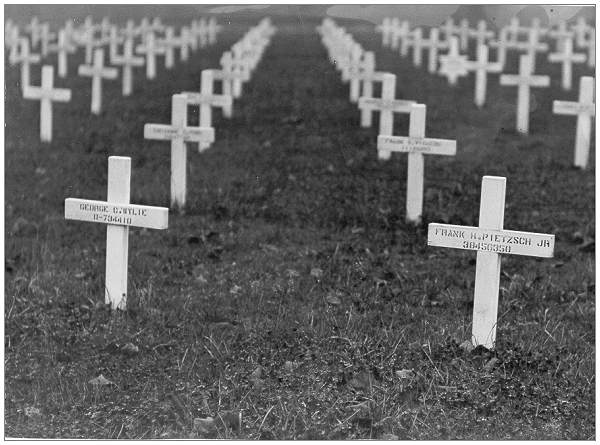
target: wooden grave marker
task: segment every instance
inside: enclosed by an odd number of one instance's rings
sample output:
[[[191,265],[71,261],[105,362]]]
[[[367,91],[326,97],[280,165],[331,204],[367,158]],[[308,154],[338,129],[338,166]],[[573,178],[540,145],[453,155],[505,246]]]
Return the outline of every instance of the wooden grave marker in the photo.
[[[422,28],[418,27],[412,33],[412,45],[413,66],[420,67],[422,63],[423,39],[422,32]]]
[[[575,146],[574,166],[584,169],[587,168],[592,128],[591,123],[591,118],[595,116],[594,91],[594,77],[585,76],[580,79],[579,99],[578,102],[553,100],[553,113],[563,115],[577,115]]]
[[[132,93],[133,87],[133,67],[140,67],[144,65],[144,59],[141,57],[135,57],[133,50],[133,40],[130,38],[126,38],[123,47],[123,54],[115,54],[113,64],[122,66],[122,96],[128,96]]]
[[[50,142],[52,139],[52,101],[63,102],[69,102],[71,99],[71,90],[67,89],[53,88],[54,74],[54,68],[50,65],[44,65],[42,68],[41,83],[40,87],[28,85],[23,92],[23,97],[26,99],[40,100],[40,138],[42,142]]]
[[[63,78],[67,76],[68,66],[68,54],[76,52],[76,47],[72,44],[69,38],[66,30],[62,29],[58,33],[58,39],[56,44],[51,46],[51,50],[57,52],[57,58],[58,66],[57,73],[59,77]]]
[[[487,86],[487,73],[500,73],[502,69],[501,65],[497,62],[493,63],[488,62],[489,51],[487,46],[482,44],[477,47],[477,60],[467,62],[467,70],[475,72],[475,94],[474,99],[475,103],[478,107],[482,107],[485,103]]]
[[[65,199],[65,219],[102,223],[107,224],[106,267],[105,280],[105,303],[110,304],[112,309],[126,310],[127,298],[127,280],[129,227],[141,227],[153,229],[166,229],[168,225],[168,208],[129,204],[130,194],[131,159],[127,157],[109,156],[107,201],[101,201],[71,198]]]
[[[488,40],[494,37],[494,32],[487,29],[487,22],[484,20],[479,20],[477,26],[476,30],[470,30],[469,35],[475,39],[475,45],[476,49],[480,45],[485,45]]]
[[[41,58],[39,54],[34,54],[30,52],[29,42],[28,38],[20,38],[20,51],[18,55],[15,60],[21,64],[21,87],[22,91],[30,85],[30,64],[35,64],[40,63]]]
[[[223,109],[232,107],[233,101],[232,96],[223,94],[219,95],[214,93],[214,70],[209,69],[201,71],[201,83],[200,92],[182,92],[181,94],[186,96],[187,103],[190,105],[199,105],[199,126],[208,128],[212,127],[212,107],[219,107]],[[199,141],[199,153],[211,146],[210,142]]]
[[[141,44],[136,47],[136,53],[142,54],[146,56],[146,79],[154,79],[156,76],[156,59],[157,55],[161,55],[165,52],[163,48],[157,43],[153,32],[149,31],[145,34],[145,42]]]
[[[528,134],[529,130],[530,91],[531,87],[550,87],[550,76],[535,75],[533,74],[531,57],[526,55],[520,55],[519,74],[502,74],[500,77],[500,85],[507,86],[518,86],[517,112],[516,127],[517,131],[524,134]]]
[[[564,90],[570,90],[572,86],[572,63],[584,63],[586,60],[586,55],[581,53],[573,53],[573,42],[572,38],[567,38],[562,41],[562,51],[560,52],[548,54],[548,60],[552,63],[562,63],[562,68],[561,85]]]
[[[439,28],[431,28],[430,30],[429,39],[422,41],[422,46],[428,49],[428,72],[433,74],[437,72],[438,66],[438,53],[440,49],[447,49],[449,46],[446,41],[441,41],[439,35]]]
[[[457,37],[451,37],[449,44],[449,52],[445,55],[439,56],[440,66],[438,73],[447,77],[450,85],[456,85],[458,77],[462,77],[468,75],[467,64],[467,56],[459,54],[459,43]]]
[[[214,139],[214,129],[203,127],[189,127],[187,124],[187,99],[185,95],[179,94],[172,95],[172,125],[156,124],[144,124],[144,138],[156,140],[171,140],[171,206],[181,211],[185,206],[186,201],[187,165],[187,154],[186,141],[213,143]]]
[[[507,230],[503,230],[505,201],[506,177],[484,176],[482,182],[479,219],[479,227],[475,227],[430,223],[428,227],[428,245],[432,246],[473,250],[477,251],[473,312],[472,341],[474,346],[481,345],[489,349],[495,348],[500,275],[501,265],[501,254],[510,254],[549,258],[553,257],[555,240],[554,235]]]
[[[102,107],[102,79],[116,79],[118,76],[118,71],[116,68],[108,67],[104,67],[104,53],[103,49],[96,49],[94,55],[94,65],[79,65],[78,70],[79,76],[92,77],[91,98],[91,112],[94,114],[99,114]]]
[[[394,113],[410,113],[412,106],[416,101],[395,99],[396,79],[396,75],[389,73],[384,73],[382,81],[382,98],[364,97],[359,98],[358,107],[362,110],[367,110],[370,112],[379,111],[379,135],[387,136],[391,136],[393,132]],[[384,150],[378,150],[378,158],[383,160],[390,159],[391,152]]]
[[[456,152],[456,141],[441,139],[425,138],[426,104],[412,104],[410,113],[409,137],[399,136],[378,136],[377,149],[384,152],[383,159],[389,158],[391,152],[408,153],[407,180],[406,215],[407,223],[420,224],[422,216],[424,181],[424,155],[437,155],[454,156]]]

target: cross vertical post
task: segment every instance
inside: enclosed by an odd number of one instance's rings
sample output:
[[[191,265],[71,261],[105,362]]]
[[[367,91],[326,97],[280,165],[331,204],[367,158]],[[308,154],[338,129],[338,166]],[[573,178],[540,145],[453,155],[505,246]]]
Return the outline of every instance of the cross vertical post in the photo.
[[[128,237],[129,233],[129,227],[125,225],[107,225],[106,272],[105,303],[110,304],[112,308],[124,310],[126,308],[127,294]],[[130,196],[131,160],[126,157],[109,156],[107,202],[119,204],[129,204]]]
[[[408,152],[407,181],[406,216],[407,221],[412,222],[419,223],[422,215],[424,180],[424,154],[417,152]],[[425,138],[426,108],[426,104],[413,104],[410,113],[409,137],[420,138]]]

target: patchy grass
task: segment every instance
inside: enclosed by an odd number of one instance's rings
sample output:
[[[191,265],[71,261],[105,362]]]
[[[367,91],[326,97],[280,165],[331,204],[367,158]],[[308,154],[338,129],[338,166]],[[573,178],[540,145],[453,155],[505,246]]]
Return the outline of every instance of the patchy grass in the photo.
[[[530,137],[513,133],[516,90],[498,86],[495,76],[490,79],[488,105],[480,111],[473,105],[472,79],[461,80],[456,90],[381,46],[372,26],[342,21],[365,47],[377,51],[377,67],[398,75],[398,96],[428,104],[427,136],[457,139],[457,157],[428,157],[426,164],[425,222],[416,229],[404,223],[406,160],[403,155],[381,164],[375,156],[377,118],[373,129],[360,129],[358,113],[313,30],[318,22],[276,19],[277,32],[229,121],[217,116],[215,146],[200,155],[189,146],[189,206],[185,215],[172,214],[168,231],[130,230],[129,310],[112,315],[103,303],[105,227],[62,219],[65,197],[106,199],[107,155],[132,156],[132,203],[169,205],[169,144],[143,140],[143,123],[170,121],[170,94],[198,87],[200,69],[216,67],[220,56],[255,21],[227,26],[217,45],[195,54],[190,62],[149,82],[137,71],[136,94],[122,99],[119,82],[106,83],[103,114],[89,115],[89,81],[72,75],[63,84],[73,88],[73,102],[55,105],[55,141],[45,146],[38,141],[38,103],[19,98],[17,68],[6,70],[5,431],[9,437],[161,438],[330,439],[375,438],[428,439],[594,439],[595,385],[594,168],[584,172],[571,168],[575,120],[551,115],[551,100],[577,97],[560,90],[557,67],[539,61],[540,71],[552,73],[552,89],[536,91]],[[477,224],[481,177],[486,174],[507,176],[506,228],[557,234],[556,257],[548,260],[511,256],[503,257],[497,348],[493,352],[478,348],[468,354],[458,344],[470,337],[475,253],[426,247],[426,223]],[[408,117],[397,117],[396,134],[406,134]],[[101,387],[87,383],[101,374],[112,383]],[[71,74],[82,57],[71,61]]]

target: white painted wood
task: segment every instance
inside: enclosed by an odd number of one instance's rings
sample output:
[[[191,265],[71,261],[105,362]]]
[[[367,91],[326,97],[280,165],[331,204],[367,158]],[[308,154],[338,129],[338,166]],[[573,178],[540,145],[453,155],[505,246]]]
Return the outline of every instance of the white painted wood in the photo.
[[[457,30],[460,41],[460,51],[468,51],[468,38],[472,29],[469,28],[469,24],[468,19],[464,18],[460,20],[460,24]]]
[[[135,56],[133,50],[133,40],[130,38],[126,38],[123,47],[123,54],[115,54],[113,64],[122,66],[122,95],[127,96],[131,95],[133,88],[133,68],[143,66],[145,62],[143,58]]]
[[[181,211],[185,208],[186,198],[187,166],[187,151],[185,143],[187,141],[212,143],[214,140],[214,129],[202,127],[187,127],[187,100],[185,95],[179,94],[172,95],[172,121],[171,125],[154,124],[145,124],[144,129],[144,138],[148,139],[163,140],[171,140],[171,206]]]
[[[379,135],[392,135],[393,129],[393,113],[410,113],[411,106],[416,102],[412,101],[395,99],[396,75],[389,73],[384,73],[382,81],[382,98],[376,98],[360,97],[358,105],[359,109],[366,109],[372,111],[379,111],[380,115],[379,122]],[[378,155],[380,159],[389,159],[391,153],[384,151],[378,151]]]
[[[35,64],[40,63],[41,58],[39,54],[34,54],[30,52],[29,41],[27,38],[21,38],[19,46],[20,46],[20,53],[16,59],[17,62],[21,64],[21,88],[23,92],[30,85],[30,64]]]
[[[438,28],[431,28],[430,31],[429,38],[425,41],[423,41],[422,46],[428,48],[428,72],[433,74],[437,72],[438,66],[438,54],[440,49],[448,49],[448,42],[440,41]]]
[[[489,63],[489,51],[487,45],[479,45],[477,48],[477,61],[467,61],[467,70],[475,72],[475,92],[474,99],[475,103],[478,107],[482,107],[485,103],[487,87],[487,73],[500,73],[502,68],[499,63]]]
[[[65,199],[65,217],[68,219],[133,227],[138,227],[154,229],[166,229],[168,226],[168,208],[112,202],[72,198]]]
[[[207,29],[208,39],[208,44],[212,45],[216,43],[216,38],[217,34],[220,30],[222,28],[221,26],[217,24],[216,18],[213,15],[208,21]]]
[[[384,17],[381,24],[376,27],[376,31],[381,33],[382,35],[382,47],[386,47],[390,46],[391,26],[391,19],[388,17]]]
[[[422,39],[422,29],[419,27],[413,31],[412,36],[412,49],[413,63],[416,67],[420,67],[422,63],[423,37]]]
[[[590,32],[590,37],[587,45],[588,49],[588,66],[591,68],[595,67],[595,29],[591,29]]]
[[[130,194],[131,160],[127,157],[110,156],[109,161],[107,202],[69,198],[65,199],[65,218],[84,221],[107,223],[107,235],[105,285],[105,302],[115,309],[125,310],[127,298],[128,235],[130,226],[164,229],[168,227],[168,209],[160,207],[129,205]]]
[[[484,176],[482,182],[479,223],[480,228],[439,224],[429,224],[428,233],[428,245],[455,248],[477,250],[472,336],[473,346],[481,345],[492,350],[495,345],[501,260],[500,254],[514,254],[531,256],[552,257],[554,248],[554,235],[503,230],[506,178],[489,176]]]
[[[91,100],[91,112],[98,115],[101,111],[102,105],[102,79],[116,79],[118,76],[118,71],[116,68],[104,67],[104,51],[101,49],[96,49],[94,53],[94,65],[80,65],[78,68],[78,74],[81,76],[92,77]]]
[[[577,115],[574,166],[584,169],[587,168],[588,161],[592,127],[591,126],[591,119],[595,115],[594,92],[594,77],[583,76],[580,81],[579,98],[578,102],[562,101],[553,100],[553,113],[564,115]]]
[[[520,55],[519,75],[510,75],[504,74],[500,76],[500,85],[507,86],[518,86],[517,113],[517,131],[524,134],[528,134],[529,130],[529,115],[530,87],[547,87],[551,84],[549,76],[535,75],[533,74],[531,58],[526,55]]]
[[[508,40],[508,29],[505,27],[500,30],[498,36],[497,40],[489,42],[489,46],[496,49],[496,62],[500,67],[501,71],[503,70],[506,63],[506,57],[507,49],[509,45]]]
[[[465,76],[468,74],[467,65],[467,56],[459,54],[459,43],[457,37],[451,37],[449,43],[449,50],[448,54],[439,57],[440,63],[440,67],[438,73],[447,77],[450,85],[455,85],[459,77]]]
[[[470,30],[469,35],[475,39],[475,43],[476,49],[480,45],[485,45],[488,39],[494,38],[494,32],[487,29],[487,22],[484,20],[480,20],[477,25],[477,28],[474,30]]]
[[[593,30],[594,28],[586,23],[586,18],[580,15],[577,20],[576,24],[571,27],[575,34],[576,39],[576,43],[578,47],[582,47],[586,46],[586,37],[587,33]]]
[[[456,141],[450,140],[425,138],[426,106],[423,104],[412,104],[410,114],[409,136],[378,136],[377,147],[379,151],[387,152],[382,157],[388,159],[391,152],[408,153],[406,211],[406,219],[407,223],[419,224],[422,218],[424,179],[424,154],[434,154],[452,156],[456,154]]]
[[[52,139],[52,101],[67,102],[71,100],[71,90],[67,89],[63,89],[53,88],[54,75],[53,66],[49,65],[42,66],[41,87],[28,86],[23,93],[24,98],[31,99],[40,100],[40,138],[42,142],[50,142]]]
[[[404,20],[397,25],[393,27],[391,33],[391,43],[390,45],[391,49],[395,50],[399,48],[399,43],[405,39],[410,31],[409,21]],[[400,55],[405,56],[406,52]]]
[[[544,52],[548,51],[548,45],[545,43],[539,41],[540,34],[542,32],[539,27],[539,22],[538,26],[534,26],[528,29],[528,40],[525,42],[516,42],[514,47],[522,51],[525,51],[526,55],[530,57],[531,70],[532,74],[536,69],[536,58],[537,52]]]
[[[497,229],[486,229],[479,227],[474,227],[446,224],[431,223],[427,245],[467,250],[484,251],[527,256],[544,257],[549,258],[553,256],[554,244],[554,235]]]
[[[136,53],[142,54],[146,56],[146,79],[155,79],[156,75],[156,59],[157,55],[164,54],[164,49],[159,46],[156,41],[155,36],[153,32],[147,32],[144,43],[136,47]]]
[[[64,78],[67,76],[68,68],[68,54],[75,52],[75,48],[70,42],[66,31],[63,29],[58,32],[58,40],[57,44],[52,47],[52,50],[57,52],[57,58],[58,68],[57,73],[59,77]]]
[[[188,105],[200,105],[199,113],[200,127],[212,127],[212,107],[219,107],[224,110],[231,107],[233,102],[232,96],[214,94],[214,70],[203,70],[201,74],[201,85],[200,92],[183,92],[180,94],[185,95]],[[199,153],[210,147],[210,142],[201,141],[199,144]]]
[[[574,37],[574,32],[567,29],[566,21],[562,20],[558,23],[556,28],[548,31],[547,35],[555,40],[555,49],[557,53],[564,53],[564,43],[566,39],[572,40]]]
[[[575,63],[584,63],[587,55],[573,52],[573,41],[571,37],[567,37],[562,40],[562,52],[551,53],[547,56],[550,63],[562,63],[562,70],[561,85],[564,90],[570,90],[572,86],[572,65]]]
[[[164,50],[165,59],[165,68],[169,69],[173,68],[174,64],[174,48],[176,44],[173,27],[168,26],[165,30],[165,34],[164,38],[160,42],[160,44]]]

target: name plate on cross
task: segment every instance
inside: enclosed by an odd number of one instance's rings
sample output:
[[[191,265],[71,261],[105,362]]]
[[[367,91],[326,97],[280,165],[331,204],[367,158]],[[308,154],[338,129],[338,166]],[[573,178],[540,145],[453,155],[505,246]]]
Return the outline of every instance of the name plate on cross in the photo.
[[[428,230],[428,245],[433,246],[473,250],[488,252],[551,258],[554,253],[555,235],[506,230],[495,230],[446,224],[430,223]]]
[[[214,128],[193,127],[177,128],[168,125],[150,124],[146,124],[144,128],[144,138],[163,140],[171,140],[176,138],[180,138],[186,141],[214,142],[215,138]]]
[[[68,219],[109,224],[156,229],[166,229],[168,226],[168,209],[163,207],[157,207],[129,204],[116,204],[100,201],[72,198],[65,199],[65,218]]]
[[[378,149],[407,153],[420,153],[442,155],[452,156],[456,154],[456,141],[450,140],[414,137],[394,136],[387,136],[379,135],[377,144]]]
[[[214,107],[224,107],[231,106],[233,102],[232,96],[227,95],[208,95],[198,92],[182,92],[186,97],[187,102],[190,104],[208,104]]]

